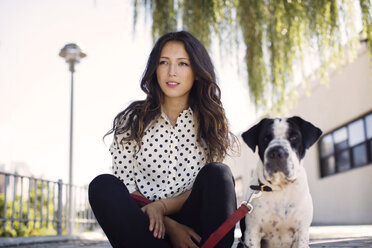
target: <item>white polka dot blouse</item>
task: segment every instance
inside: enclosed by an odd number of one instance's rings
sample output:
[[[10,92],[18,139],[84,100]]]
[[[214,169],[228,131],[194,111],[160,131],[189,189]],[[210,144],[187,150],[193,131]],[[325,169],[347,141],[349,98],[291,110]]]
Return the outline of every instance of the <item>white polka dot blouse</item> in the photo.
[[[119,143],[123,137],[129,136],[129,133],[116,135],[110,149],[111,154],[113,158],[112,172],[116,176],[125,184],[130,193],[138,190],[146,197],[151,200],[157,200],[176,196],[192,188],[196,176],[205,163],[205,157],[203,149],[197,141],[194,119],[192,110],[190,108],[181,112],[174,127],[171,124],[164,112],[147,128],[142,139],[142,145],[139,151],[138,146],[132,141]]]

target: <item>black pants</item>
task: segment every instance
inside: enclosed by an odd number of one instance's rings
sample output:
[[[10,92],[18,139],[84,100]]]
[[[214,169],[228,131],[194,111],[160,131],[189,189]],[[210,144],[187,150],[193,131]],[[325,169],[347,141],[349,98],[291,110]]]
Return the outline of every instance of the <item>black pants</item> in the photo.
[[[159,247],[166,248],[172,247],[169,238],[161,239],[155,239],[149,229],[149,221],[147,215],[143,213],[140,208],[131,197],[127,189],[123,183],[113,175],[105,174],[96,177],[89,185],[89,200],[95,216],[110,242],[113,247],[128,248],[146,248],[150,247],[155,248]],[[236,209],[236,199],[234,185],[234,180],[230,170],[226,165],[219,163],[211,163],[204,166],[200,171],[196,178],[190,195],[179,212],[173,215],[169,216],[180,223],[191,227],[202,238],[201,245]],[[231,247],[234,240],[234,230],[232,229],[219,243],[216,247]]]

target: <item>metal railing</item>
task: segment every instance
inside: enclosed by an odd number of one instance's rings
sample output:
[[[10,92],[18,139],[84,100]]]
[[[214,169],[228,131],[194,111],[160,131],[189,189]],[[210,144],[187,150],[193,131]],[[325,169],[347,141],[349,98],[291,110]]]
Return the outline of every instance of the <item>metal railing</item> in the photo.
[[[69,205],[69,189],[70,185],[63,183],[61,179],[57,182],[32,177],[22,176],[15,174],[0,172],[0,236],[22,236],[28,232],[35,232],[40,231],[35,235],[47,235],[44,233],[61,235],[67,233],[71,234],[73,233],[92,230],[98,226],[97,222],[90,208],[87,197],[87,186],[84,187],[72,185],[72,206]],[[72,207],[72,216],[68,216],[70,207]],[[71,221],[73,230],[67,230]]]

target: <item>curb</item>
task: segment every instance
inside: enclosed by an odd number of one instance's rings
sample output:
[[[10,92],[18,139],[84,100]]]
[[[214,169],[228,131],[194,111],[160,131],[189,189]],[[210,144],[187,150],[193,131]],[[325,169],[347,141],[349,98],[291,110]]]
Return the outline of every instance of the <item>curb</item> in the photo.
[[[37,244],[44,243],[54,243],[58,242],[77,241],[82,240],[87,241],[91,240],[92,241],[107,241],[107,237],[106,239],[101,233],[95,233],[89,232],[91,233],[83,233],[76,235],[62,235],[44,236],[22,237],[1,237],[0,240],[0,247],[15,247],[23,245]]]
[[[59,242],[75,240],[80,240],[80,236],[68,235],[61,235],[59,236],[48,236],[28,237],[8,237],[0,238],[0,247],[18,246],[22,245],[31,244],[46,243]]]

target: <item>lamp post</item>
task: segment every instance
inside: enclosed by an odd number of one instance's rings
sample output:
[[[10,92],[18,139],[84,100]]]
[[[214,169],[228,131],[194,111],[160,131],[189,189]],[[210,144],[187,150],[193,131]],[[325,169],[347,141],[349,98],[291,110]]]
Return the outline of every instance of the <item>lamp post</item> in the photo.
[[[80,48],[77,44],[73,43],[68,43],[60,50],[59,55],[65,59],[69,66],[69,70],[71,73],[71,83],[70,106],[70,126],[69,149],[69,200],[68,215],[67,217],[69,225],[68,226],[68,233],[72,235],[73,227],[73,220],[74,216],[73,211],[73,198],[72,194],[73,176],[73,78],[75,70],[75,64],[79,63],[81,58],[86,57],[86,54],[82,52]]]

